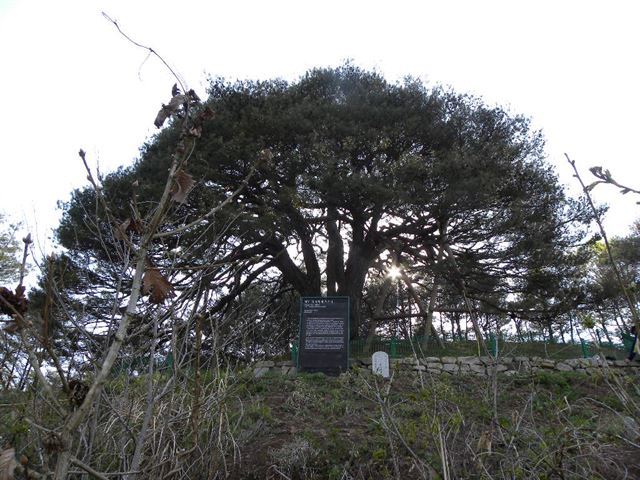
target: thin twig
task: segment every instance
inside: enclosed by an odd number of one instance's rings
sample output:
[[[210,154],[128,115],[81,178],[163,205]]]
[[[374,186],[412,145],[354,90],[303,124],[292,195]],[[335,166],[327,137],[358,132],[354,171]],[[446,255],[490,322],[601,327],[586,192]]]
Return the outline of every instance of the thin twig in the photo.
[[[187,90],[180,78],[162,56],[157,53],[153,48],[143,45],[137,42],[123,32],[116,20],[112,19],[109,15],[102,11],[103,18],[104,17],[115,26],[120,34],[133,44],[138,47],[146,50],[152,55],[156,56],[165,66],[169,70],[176,80],[180,85],[183,91],[183,92]]]
[[[20,274],[18,288],[22,287],[25,275],[26,269],[26,263],[28,255],[28,250],[31,243],[32,243],[31,234],[29,233],[23,240],[24,244],[23,257],[20,268]]]
[[[70,462],[85,471],[91,475],[101,480],[108,480],[108,477],[92,468],[81,461],[75,457],[71,457]]]

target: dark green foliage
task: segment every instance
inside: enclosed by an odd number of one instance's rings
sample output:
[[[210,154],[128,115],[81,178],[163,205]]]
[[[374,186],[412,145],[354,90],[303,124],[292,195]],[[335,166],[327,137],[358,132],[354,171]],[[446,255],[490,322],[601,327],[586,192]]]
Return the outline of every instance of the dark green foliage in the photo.
[[[262,162],[244,190],[205,228],[195,228],[157,244],[152,255],[161,266],[176,245],[191,245],[188,254],[179,257],[171,266],[182,271],[176,290],[186,289],[194,272],[218,261],[227,266],[214,267],[204,279],[221,299],[207,311],[210,316],[232,311],[231,305],[250,284],[266,283],[270,301],[276,301],[288,285],[300,295],[337,294],[352,297],[352,335],[364,334],[361,311],[367,276],[388,251],[398,254],[406,264],[414,265],[423,276],[438,274],[445,278],[445,288],[459,297],[461,275],[472,295],[505,305],[504,296],[510,293],[533,293],[531,272],[541,272],[535,295],[557,287],[556,279],[565,276],[577,261],[564,250],[582,237],[572,222],[586,219],[581,205],[567,201],[549,165],[545,164],[541,134],[531,131],[527,119],[442,88],[428,89],[416,80],[391,85],[381,77],[348,64],[338,68],[312,70],[294,84],[281,81],[227,83],[213,78],[207,104],[216,114],[203,125],[202,135],[186,170],[198,181],[186,205],[175,206],[173,227],[193,220],[239,188],[257,159],[266,148],[271,159]],[[178,134],[170,127],[142,149],[141,159],[132,167],[106,177],[103,185],[114,215],[120,222],[129,217],[133,181],[139,181],[138,202],[143,214],[154,206],[149,201],[158,197]],[[95,216],[94,194],[85,190],[76,192],[65,210],[58,234],[61,242],[86,269],[106,260],[98,234],[110,236],[103,212]],[[459,272],[447,262],[435,264],[437,245],[443,241],[450,245],[459,263]]]

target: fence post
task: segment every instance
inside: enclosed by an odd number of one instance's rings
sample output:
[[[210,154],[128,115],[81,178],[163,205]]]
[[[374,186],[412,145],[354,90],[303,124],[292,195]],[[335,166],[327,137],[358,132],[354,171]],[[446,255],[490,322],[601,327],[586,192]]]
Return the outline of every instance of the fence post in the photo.
[[[492,356],[496,357],[498,352],[497,337],[492,333],[490,333],[489,337],[490,349]]]
[[[297,366],[298,350],[298,346],[296,342],[293,342],[291,348],[291,359]]]
[[[587,358],[589,357],[589,353],[588,346],[584,340],[582,339],[580,339],[581,343],[581,347],[583,356],[583,358]]]
[[[390,353],[391,357],[397,357],[397,343],[395,335],[394,337],[392,337],[390,345]]]
[[[366,340],[364,339],[354,339],[356,340],[352,340],[349,344],[349,355],[353,357],[360,356],[364,353]]]

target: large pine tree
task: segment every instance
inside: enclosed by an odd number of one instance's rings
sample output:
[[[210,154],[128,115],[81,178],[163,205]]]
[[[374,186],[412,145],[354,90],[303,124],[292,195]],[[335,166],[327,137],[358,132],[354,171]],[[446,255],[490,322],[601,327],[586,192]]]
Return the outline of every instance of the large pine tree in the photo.
[[[208,313],[220,312],[254,281],[276,277],[302,295],[347,295],[353,300],[352,335],[362,335],[361,310],[363,293],[370,270],[392,254],[424,269],[426,275],[438,274],[451,277],[452,286],[464,286],[479,295],[507,294],[518,290],[528,271],[538,271],[561,261],[561,252],[581,239],[575,222],[586,222],[583,206],[567,199],[552,170],[545,161],[541,134],[531,130],[528,120],[443,88],[429,88],[415,79],[392,85],[378,75],[346,64],[338,69],[314,69],[295,82],[273,81],[228,83],[219,79],[212,80],[206,105],[215,115],[204,123],[193,157],[185,169],[198,183],[186,202],[174,211],[175,227],[189,223],[240,187],[259,157],[265,157],[241,193],[211,220],[182,232],[180,238],[165,237],[157,245],[157,264],[166,261],[167,253],[188,245],[188,254],[171,258],[178,289],[187,287],[191,273],[208,267],[208,279],[217,296]],[[112,203],[113,212],[121,219],[129,217],[133,181],[138,180],[137,203],[142,210],[155,207],[146,199],[158,198],[177,139],[177,131],[170,126],[144,147],[136,165],[105,178],[105,190]],[[78,190],[67,206],[57,235],[76,263],[93,269],[106,259],[102,242],[86,226],[108,233],[107,224],[94,221],[94,200],[91,190]],[[458,261],[438,265],[435,261],[442,246]]]

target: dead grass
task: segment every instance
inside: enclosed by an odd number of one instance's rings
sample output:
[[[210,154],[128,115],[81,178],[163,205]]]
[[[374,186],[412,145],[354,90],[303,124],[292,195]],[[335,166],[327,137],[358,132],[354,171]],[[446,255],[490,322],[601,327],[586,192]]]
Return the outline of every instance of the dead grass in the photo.
[[[639,449],[623,439],[621,416],[623,407],[603,379],[554,372],[499,379],[498,416],[493,415],[491,394],[485,378],[443,375],[423,378],[422,382],[412,375],[398,375],[388,384],[360,370],[335,378],[318,375],[300,375],[294,378],[275,376],[246,381],[245,387],[249,400],[268,407],[267,430],[241,447],[246,453],[242,464],[237,465],[236,478],[307,478],[311,479],[420,478],[576,478],[611,479],[636,478],[640,466]],[[389,434],[390,421],[397,427],[397,433]],[[385,414],[377,398],[383,398],[387,409]]]

